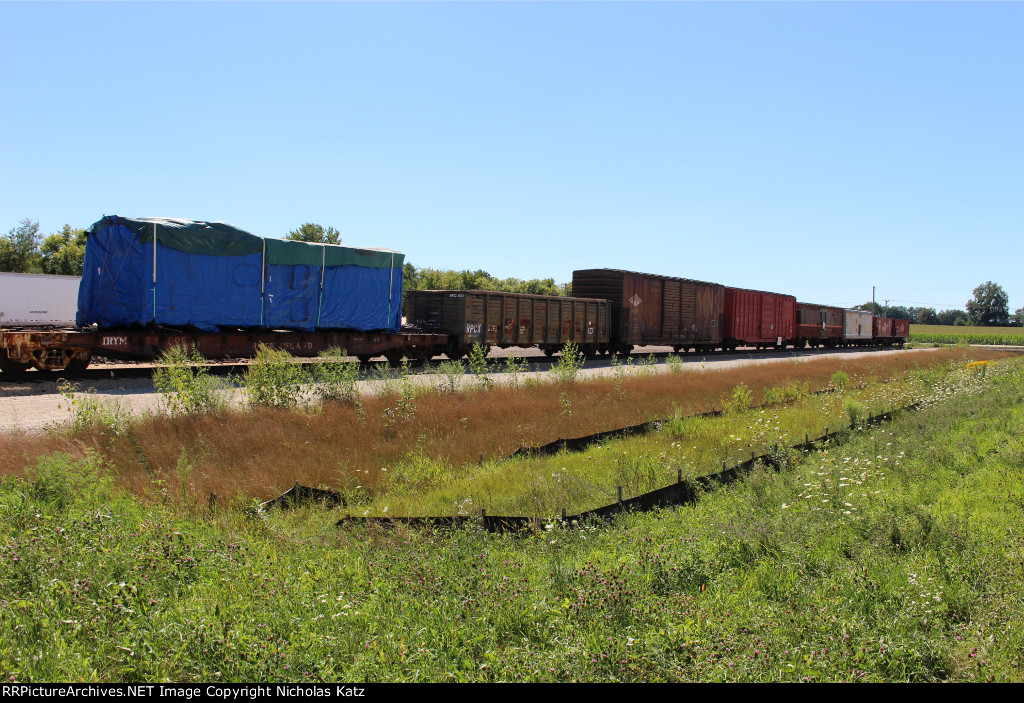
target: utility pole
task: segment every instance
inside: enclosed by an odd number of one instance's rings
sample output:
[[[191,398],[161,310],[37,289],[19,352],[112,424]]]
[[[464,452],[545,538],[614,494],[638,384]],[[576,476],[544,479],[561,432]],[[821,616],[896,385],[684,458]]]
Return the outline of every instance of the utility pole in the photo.
[[[876,287],[874,285],[872,288],[872,314],[874,314],[875,304],[876,306],[875,299],[875,291]]]

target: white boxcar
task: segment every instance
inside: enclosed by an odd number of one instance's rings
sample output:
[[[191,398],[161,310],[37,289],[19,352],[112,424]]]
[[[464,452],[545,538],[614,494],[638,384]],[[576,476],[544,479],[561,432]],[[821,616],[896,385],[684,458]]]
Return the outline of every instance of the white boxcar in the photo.
[[[75,327],[80,277],[76,276],[11,273],[0,273],[0,327],[44,326]]]
[[[872,340],[872,313],[868,311],[849,309],[844,310],[844,341],[853,342],[868,340]]]

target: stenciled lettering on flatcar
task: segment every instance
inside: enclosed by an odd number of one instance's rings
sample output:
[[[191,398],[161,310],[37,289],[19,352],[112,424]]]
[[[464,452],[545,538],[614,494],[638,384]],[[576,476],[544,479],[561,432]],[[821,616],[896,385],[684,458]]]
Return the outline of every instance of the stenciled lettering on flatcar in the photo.
[[[122,347],[127,346],[127,336],[107,336],[102,338],[102,346],[107,347]],[[150,343],[148,339],[146,343]]]
[[[448,295],[451,298],[463,298],[466,296],[462,293],[452,293]]]
[[[480,334],[482,327],[482,323],[466,323],[466,335],[473,335]]]

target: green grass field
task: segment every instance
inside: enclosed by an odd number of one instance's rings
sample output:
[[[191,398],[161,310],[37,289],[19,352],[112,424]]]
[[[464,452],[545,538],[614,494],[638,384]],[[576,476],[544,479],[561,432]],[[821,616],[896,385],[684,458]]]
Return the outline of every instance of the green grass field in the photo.
[[[758,470],[741,483],[707,493],[695,506],[624,517],[612,523],[548,529],[521,537],[470,530],[336,528],[338,512],[312,508],[247,517],[244,505],[212,507],[176,500],[177,487],[157,479],[142,498],[115,488],[111,467],[91,458],[44,457],[22,477],[0,477],[0,675],[7,681],[957,681],[1024,681],[1024,578],[1019,514],[1024,501],[1024,359],[966,365],[956,361],[910,373],[925,407],[883,426],[856,429],[818,452],[789,456],[782,471]],[[767,430],[760,411],[737,408],[717,424],[681,424],[643,442],[610,442],[590,457],[595,475],[614,475],[616,460],[645,456],[653,467],[664,466],[673,441],[691,453],[698,437],[741,433],[744,452],[753,434],[766,432],[786,441],[799,431],[801,412],[781,413]],[[860,417],[864,399],[850,396],[847,417]],[[523,471],[521,492],[536,478]],[[814,401],[797,397],[790,408]]]
[[[953,344],[960,343],[986,345],[1024,345],[1024,327],[947,326],[939,325],[923,325],[911,324],[909,342],[924,343]]]
[[[1013,336],[1024,337],[1024,327],[997,327],[975,326],[929,325],[911,324],[910,333],[931,334],[961,334]]]

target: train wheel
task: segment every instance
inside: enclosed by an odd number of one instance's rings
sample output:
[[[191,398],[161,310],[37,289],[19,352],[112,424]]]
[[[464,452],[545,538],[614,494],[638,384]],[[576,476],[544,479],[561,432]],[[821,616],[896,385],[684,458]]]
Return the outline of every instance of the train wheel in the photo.
[[[90,363],[91,357],[83,359],[77,358],[69,360],[66,365],[64,371],[70,375],[80,375],[86,370]]]
[[[556,350],[553,346],[544,346],[543,349],[543,353],[548,357],[552,357]]]
[[[29,364],[15,361],[9,358],[6,350],[0,349],[0,370],[6,375],[19,375],[23,373],[29,368]]]
[[[368,363],[372,357],[373,356],[368,354],[364,354],[362,355],[358,355],[357,357],[360,362],[364,364]]]
[[[401,349],[392,349],[386,351],[384,354],[389,366],[394,367],[398,367],[403,357],[403,353]]]

